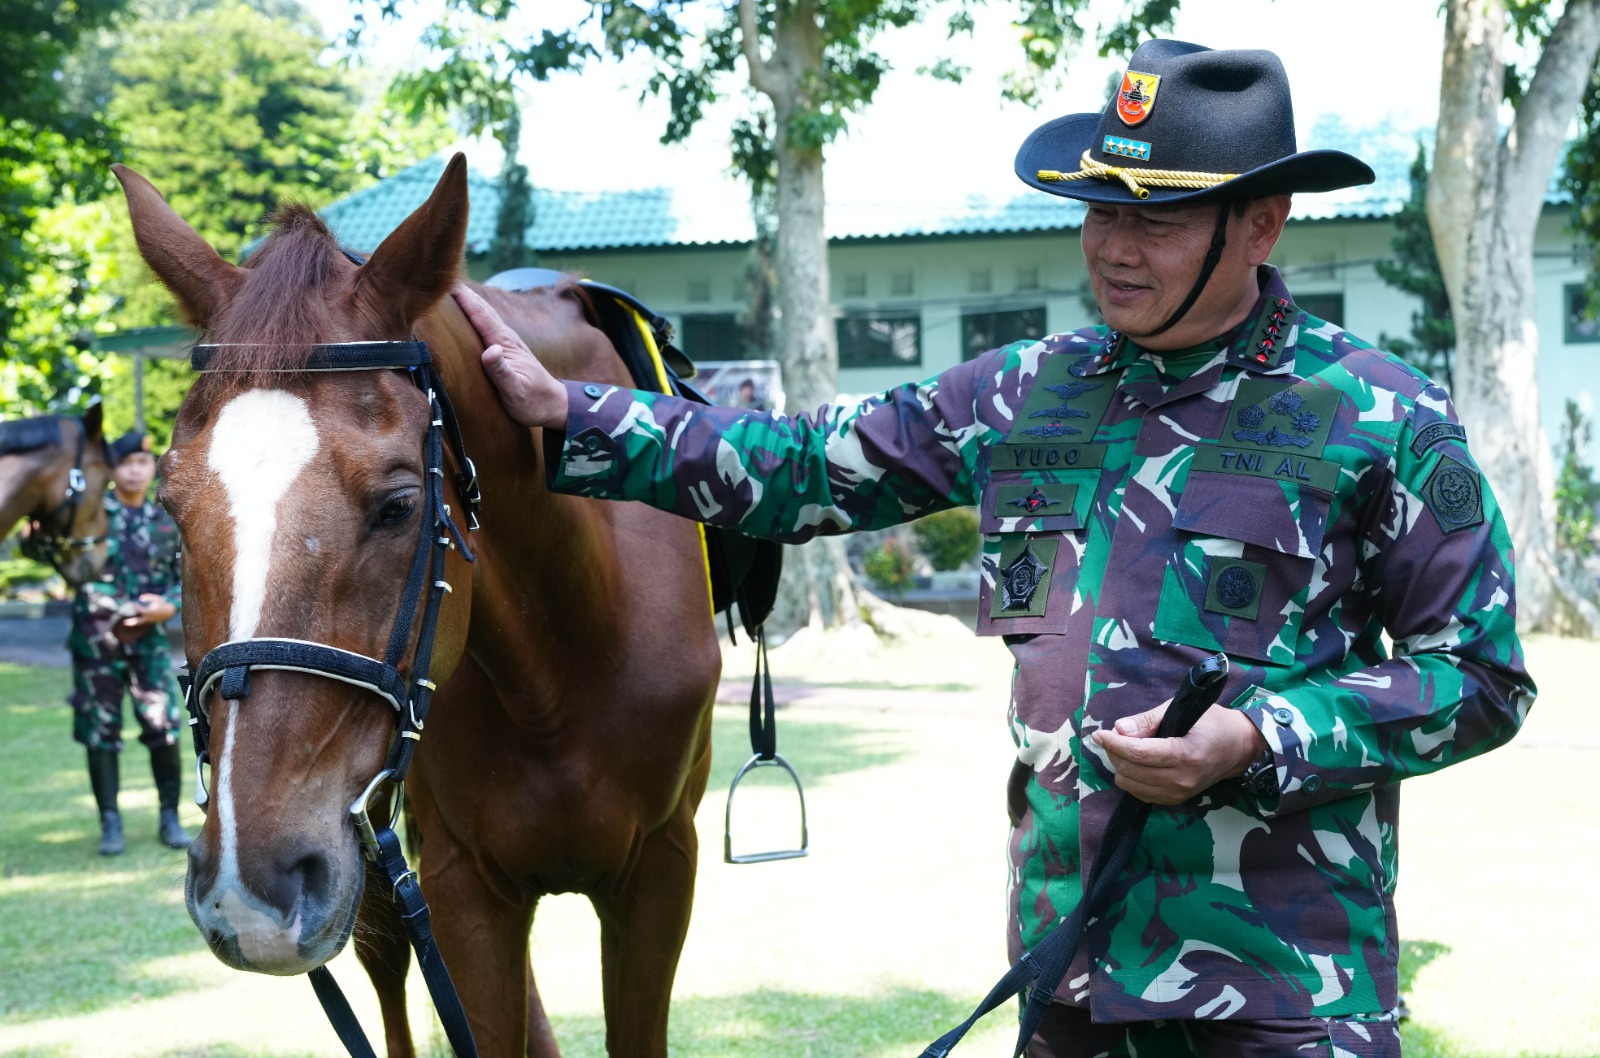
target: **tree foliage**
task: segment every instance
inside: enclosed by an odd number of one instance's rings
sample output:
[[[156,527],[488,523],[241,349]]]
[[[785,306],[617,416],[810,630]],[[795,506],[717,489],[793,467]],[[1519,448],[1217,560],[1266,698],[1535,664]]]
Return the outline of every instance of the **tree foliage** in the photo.
[[[1560,446],[1561,463],[1556,485],[1556,547],[1580,559],[1596,554],[1596,509],[1600,502],[1600,482],[1596,482],[1594,469],[1583,458],[1592,437],[1591,425],[1575,400],[1565,400],[1565,418]]]
[[[58,57],[58,110],[96,114],[118,138],[96,161],[84,192],[58,191],[59,205],[40,209],[16,256],[25,262],[28,278],[6,285],[14,324],[0,339],[0,398],[8,415],[76,405],[104,391],[116,430],[132,425],[132,389],[126,358],[98,361],[86,344],[95,333],[171,322],[170,298],[150,280],[132,238],[121,198],[105,167],[113,154],[154,181],[179,212],[228,257],[260,234],[267,213],[289,198],[319,206],[402,168],[447,143],[454,135],[443,121],[402,122],[380,91],[336,56],[317,24],[295,0],[134,0],[124,18],[84,36],[74,53]],[[158,433],[188,383],[181,364],[149,364],[145,392],[153,431]],[[61,133],[43,133],[31,145],[38,159],[13,171],[44,192],[55,183],[56,155],[71,155],[71,146]]]
[[[59,201],[63,193],[81,196],[96,184],[110,147],[110,133],[98,114],[78,112],[63,105],[64,89],[60,74],[65,59],[82,35],[111,18],[127,0],[0,0],[0,155],[0,345],[7,343],[18,312],[18,292],[28,287],[34,260],[27,243],[38,215]]]
[[[1380,334],[1380,344],[1448,387],[1453,385],[1451,356],[1456,344],[1455,328],[1426,213],[1428,167],[1426,147],[1419,143],[1416,157],[1410,169],[1410,197],[1394,218],[1395,232],[1390,242],[1396,257],[1375,262],[1375,270],[1388,285],[1416,297],[1421,305],[1413,312],[1410,338]]]

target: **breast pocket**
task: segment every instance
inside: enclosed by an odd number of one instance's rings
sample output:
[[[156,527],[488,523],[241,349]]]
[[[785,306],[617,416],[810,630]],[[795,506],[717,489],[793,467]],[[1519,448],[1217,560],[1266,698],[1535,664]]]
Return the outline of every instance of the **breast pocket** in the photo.
[[[981,635],[1060,634],[1066,630],[1081,561],[1087,519],[1094,500],[1100,471],[1094,470],[994,472],[986,483],[979,502],[980,530],[983,535],[983,569],[976,631]]]
[[[1327,524],[1330,496],[1312,487],[1251,476],[1191,470],[1173,520],[1176,542],[1163,579],[1154,631],[1157,638],[1265,662],[1285,665],[1293,661],[1308,591]]]

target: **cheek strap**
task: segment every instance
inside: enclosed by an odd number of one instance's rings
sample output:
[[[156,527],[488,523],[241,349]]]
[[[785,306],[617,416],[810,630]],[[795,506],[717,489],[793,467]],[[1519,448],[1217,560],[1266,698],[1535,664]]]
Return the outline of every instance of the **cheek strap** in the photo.
[[[1222,203],[1218,208],[1217,220],[1209,249],[1196,282],[1181,305],[1165,323],[1144,337],[1159,335],[1170,329],[1182,319],[1198,298],[1218,264],[1225,244],[1228,213],[1231,207],[1229,203]]]

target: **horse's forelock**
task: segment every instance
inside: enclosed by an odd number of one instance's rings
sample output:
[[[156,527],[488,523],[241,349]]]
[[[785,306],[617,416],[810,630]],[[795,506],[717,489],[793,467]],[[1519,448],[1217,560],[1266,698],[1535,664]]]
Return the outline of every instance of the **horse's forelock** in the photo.
[[[245,266],[246,279],[235,299],[208,329],[204,341],[223,346],[213,363],[213,369],[249,373],[293,371],[306,363],[312,345],[334,333],[336,324],[325,288],[338,273],[341,256],[337,240],[312,209],[293,203],[280,207],[270,220],[271,232]]]

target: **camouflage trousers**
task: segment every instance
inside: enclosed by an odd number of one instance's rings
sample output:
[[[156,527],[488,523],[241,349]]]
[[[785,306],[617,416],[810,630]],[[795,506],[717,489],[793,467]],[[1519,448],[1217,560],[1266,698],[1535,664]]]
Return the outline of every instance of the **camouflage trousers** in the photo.
[[[73,709],[73,738],[91,750],[122,750],[123,697],[132,698],[134,717],[140,728],[139,741],[152,748],[176,744],[182,727],[182,706],[173,675],[164,632],[157,629],[134,644],[122,644],[99,637],[89,640],[87,652],[82,641],[73,643],[72,660],[73,692],[68,700]]]
[[[1027,1049],[1027,1058],[1286,1058],[1401,1058],[1401,1044],[1395,1012],[1339,1017],[1313,1017],[1278,1020],[1245,1020],[1161,1021],[1112,1024],[1092,1024],[1088,1009],[1055,1003],[1045,1017]]]

